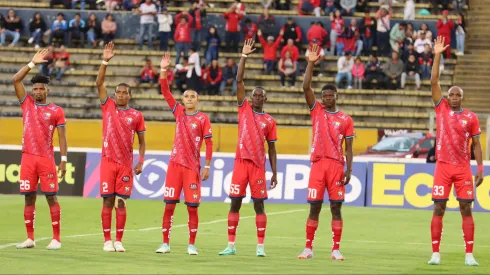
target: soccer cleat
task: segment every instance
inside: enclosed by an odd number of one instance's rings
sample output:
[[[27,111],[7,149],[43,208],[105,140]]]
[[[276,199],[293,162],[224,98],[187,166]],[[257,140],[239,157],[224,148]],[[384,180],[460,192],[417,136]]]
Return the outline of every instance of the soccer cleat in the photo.
[[[114,248],[116,252],[124,252],[126,251],[121,242],[117,241],[115,242],[114,243]]]
[[[230,244],[228,244],[227,248],[224,250],[220,252],[219,251],[219,255],[234,255],[236,254],[236,250],[234,245]]]
[[[168,244],[164,243],[160,246],[160,248],[156,250],[156,253],[170,253],[170,246]]]
[[[468,266],[479,266],[478,261],[477,263],[472,253],[466,253],[465,258],[465,265]]]
[[[256,254],[258,257],[265,257],[266,255],[266,254],[264,250],[264,245],[262,244],[263,245],[259,245],[261,244],[257,245],[257,249]]]
[[[50,242],[50,243],[46,248],[46,249],[51,250],[57,250],[61,249],[61,243],[58,241],[54,239]]]
[[[19,249],[30,248],[34,248],[36,245],[34,240],[28,238],[28,239],[24,241],[24,242],[17,245],[16,248]]]
[[[346,259],[342,256],[342,255],[339,250],[334,250],[333,252],[332,250],[331,259],[334,260],[338,260],[342,261]]]
[[[430,265],[440,265],[440,253],[438,252],[434,252],[432,255],[432,256],[429,262],[427,263]]]
[[[103,251],[108,252],[115,252],[115,249],[113,244],[111,240],[109,240],[105,242],[104,243]]]
[[[193,245],[188,245],[188,250],[187,250],[189,255],[198,255],[197,248]]]
[[[298,259],[306,259],[313,258],[313,251],[309,248],[305,248],[303,252],[298,256]]]

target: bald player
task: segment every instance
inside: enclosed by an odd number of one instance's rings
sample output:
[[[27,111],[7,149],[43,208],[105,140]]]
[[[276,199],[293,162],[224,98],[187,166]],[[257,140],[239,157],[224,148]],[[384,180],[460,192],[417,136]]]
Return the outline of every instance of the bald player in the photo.
[[[211,123],[207,115],[197,110],[197,106],[199,99],[197,92],[193,90],[186,90],[183,95],[182,105],[176,102],[170,90],[167,78],[167,70],[170,65],[170,57],[169,53],[165,53],[161,61],[161,66],[160,81],[162,93],[176,120],[174,143],[171,155],[165,183],[164,196],[165,207],[162,226],[163,238],[163,243],[156,253],[170,253],[170,248],[169,241],[174,212],[176,205],[180,200],[182,189],[184,192],[185,203],[187,207],[189,217],[188,222],[189,235],[188,252],[189,255],[198,255],[195,243],[198,227],[198,208],[200,204],[201,194],[201,180],[208,180],[213,147]],[[200,152],[203,141],[206,143],[206,162],[203,170],[201,172],[200,157]]]
[[[470,164],[470,140],[473,144],[475,157],[478,165],[478,171],[475,177],[476,188],[483,182],[482,152],[479,137],[481,132],[477,116],[472,112],[462,109],[463,91],[460,87],[453,86],[448,90],[447,99],[443,97],[441,88],[439,84],[439,67],[442,54],[449,45],[444,46],[444,38],[440,36],[435,41],[434,50],[435,54],[431,80],[432,98],[435,106],[437,127],[436,146],[436,164],[432,194],[432,199],[434,203],[434,208],[431,226],[432,247],[433,253],[428,265],[440,265],[440,255],[439,251],[442,233],[442,221],[453,183],[456,190],[456,196],[460,206],[460,212],[462,216],[462,227],[466,253],[465,260],[465,265],[474,266],[478,265],[473,255],[474,233],[474,223],[471,208],[474,197],[475,186],[473,180]]]

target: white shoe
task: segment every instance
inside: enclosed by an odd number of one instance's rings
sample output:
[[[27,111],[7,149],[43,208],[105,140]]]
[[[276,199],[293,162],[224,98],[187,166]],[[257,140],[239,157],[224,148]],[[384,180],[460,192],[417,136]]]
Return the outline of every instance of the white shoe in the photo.
[[[331,259],[334,260],[338,260],[342,261],[346,259],[342,256],[342,255],[339,250],[334,250],[333,252],[332,250]]]
[[[126,251],[121,242],[116,241],[115,243],[114,241],[114,247],[116,252],[124,252]]]
[[[50,243],[46,248],[46,249],[51,250],[57,250],[61,249],[61,243],[58,241],[54,239],[50,242]]]
[[[432,256],[429,262],[427,263],[430,265],[440,265],[440,253],[438,252],[434,252],[432,255]]]
[[[17,245],[16,248],[19,249],[30,248],[34,248],[36,245],[35,241],[31,239],[27,238],[29,239],[26,240],[22,243]]]
[[[104,244],[103,251],[108,252],[115,252],[115,249],[113,244],[111,240],[104,242]]]
[[[29,37],[28,44],[32,44],[34,41],[34,37],[31,37],[30,39]]]
[[[40,47],[40,46],[36,44],[34,48],[37,49],[41,48]]]
[[[170,247],[169,245],[164,243],[164,244],[161,245],[159,249],[156,250],[156,253],[161,253],[165,254],[166,253],[170,253]]]
[[[197,248],[193,245],[188,245],[188,254],[191,255],[198,255]]]
[[[472,253],[466,253],[465,258],[465,265],[468,266],[479,266],[478,261],[477,263]]]

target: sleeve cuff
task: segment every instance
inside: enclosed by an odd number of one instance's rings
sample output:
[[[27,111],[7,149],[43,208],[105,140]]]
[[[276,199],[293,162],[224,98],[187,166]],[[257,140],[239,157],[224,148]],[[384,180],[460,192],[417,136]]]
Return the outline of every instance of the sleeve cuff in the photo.
[[[311,112],[316,106],[317,102],[316,99],[314,104],[310,109]]]
[[[438,101],[439,102],[434,105],[435,107],[439,106],[443,99],[443,97],[440,97],[442,98]]]
[[[206,135],[203,137],[204,139],[208,138],[212,138],[212,135]]]
[[[55,126],[58,128],[59,127],[64,127],[67,125],[65,124],[59,124]]]
[[[141,130],[143,131],[137,131],[137,134],[143,133],[147,131],[145,130]]]
[[[238,103],[238,107],[244,106],[243,105],[246,99],[246,97],[244,97],[243,101],[240,103]]]
[[[174,114],[177,107],[177,104],[180,104],[176,102],[173,109],[171,110],[172,114],[173,112]]]
[[[481,133],[477,133],[479,134],[472,135],[472,137],[478,137],[482,134]]]
[[[273,143],[277,142],[277,139],[273,140],[267,140],[267,142],[269,142]]]
[[[351,139],[355,137],[356,136],[351,135],[353,136],[346,136],[345,139]]]
[[[101,105],[105,105],[107,102],[109,98],[110,97],[106,97],[106,98],[102,103],[101,101]]]
[[[21,100],[19,100],[19,102],[21,105],[24,101],[25,103],[25,101],[27,97],[27,93],[26,91],[24,98]]]

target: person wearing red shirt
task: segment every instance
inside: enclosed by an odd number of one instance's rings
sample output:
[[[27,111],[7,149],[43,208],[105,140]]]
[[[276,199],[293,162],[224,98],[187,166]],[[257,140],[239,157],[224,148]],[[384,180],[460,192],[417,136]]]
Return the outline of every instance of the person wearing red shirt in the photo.
[[[451,35],[452,31],[454,28],[454,24],[453,20],[449,20],[448,17],[448,12],[449,11],[445,10],[442,13],[442,18],[438,20],[436,25],[438,32],[438,36],[442,36],[443,37],[446,44],[444,45],[450,45],[451,43]],[[449,59],[451,58],[451,48],[450,46],[446,48],[446,58]]]
[[[363,48],[363,42],[360,37],[360,31],[358,26],[357,25],[357,21],[354,17],[351,21],[349,26],[345,28],[344,34],[342,38],[340,39],[343,41],[344,45],[343,52],[350,52],[352,55],[357,56],[360,54]]]
[[[145,62],[144,66],[140,70],[140,76],[139,83],[148,83],[152,84],[157,83],[158,79],[157,75],[152,65],[152,63],[150,59],[146,59]]]
[[[284,46],[281,51],[281,58],[284,59],[286,55],[286,53],[290,52],[290,57],[294,64],[296,64],[296,68],[298,73],[299,73],[299,66],[298,61],[299,57],[299,53],[298,46],[297,48],[294,44],[294,40],[290,38],[290,39],[287,40],[287,45]]]
[[[182,51],[186,57],[187,56],[191,41],[191,28],[193,21],[192,17],[186,10],[184,12],[177,14],[175,18],[175,22],[179,22],[175,28],[174,37],[176,52],[176,64],[180,64],[179,63]]]
[[[283,31],[280,31],[280,33],[278,37],[277,37],[275,41],[273,36],[269,36],[267,37],[267,41],[262,37],[262,33],[259,29],[258,34],[259,40],[263,48],[264,52],[264,68],[267,74],[270,74],[275,66],[276,68],[277,56],[277,51],[281,41],[283,33]]]
[[[55,53],[54,55],[54,59],[56,74],[56,80],[60,82],[63,75],[65,71],[69,69],[70,63],[70,55],[66,50],[65,46],[61,45],[60,48],[59,52]]]
[[[330,39],[330,55],[334,56],[335,55],[335,51],[337,47],[337,38],[342,36],[344,31],[344,24],[345,26],[344,20],[341,14],[340,10],[336,10],[335,15],[330,15],[331,26]],[[340,55],[339,53],[336,54]]]
[[[223,13],[223,17],[226,19],[225,34],[226,47],[228,51],[237,52],[238,50],[238,44],[240,39],[239,30],[240,28],[239,23],[243,18],[243,14],[237,12],[237,6],[235,2],[231,7],[229,11]]]
[[[245,35],[245,39],[255,39],[256,34],[258,29],[257,24],[256,24],[251,21],[252,20],[248,18],[245,20],[245,24],[243,30],[243,31]]]
[[[324,39],[328,36],[328,32],[321,26],[320,22],[315,22],[317,23],[313,23],[307,33],[307,41],[308,39],[309,43],[312,43],[313,40],[317,40],[319,47],[322,47]]]

